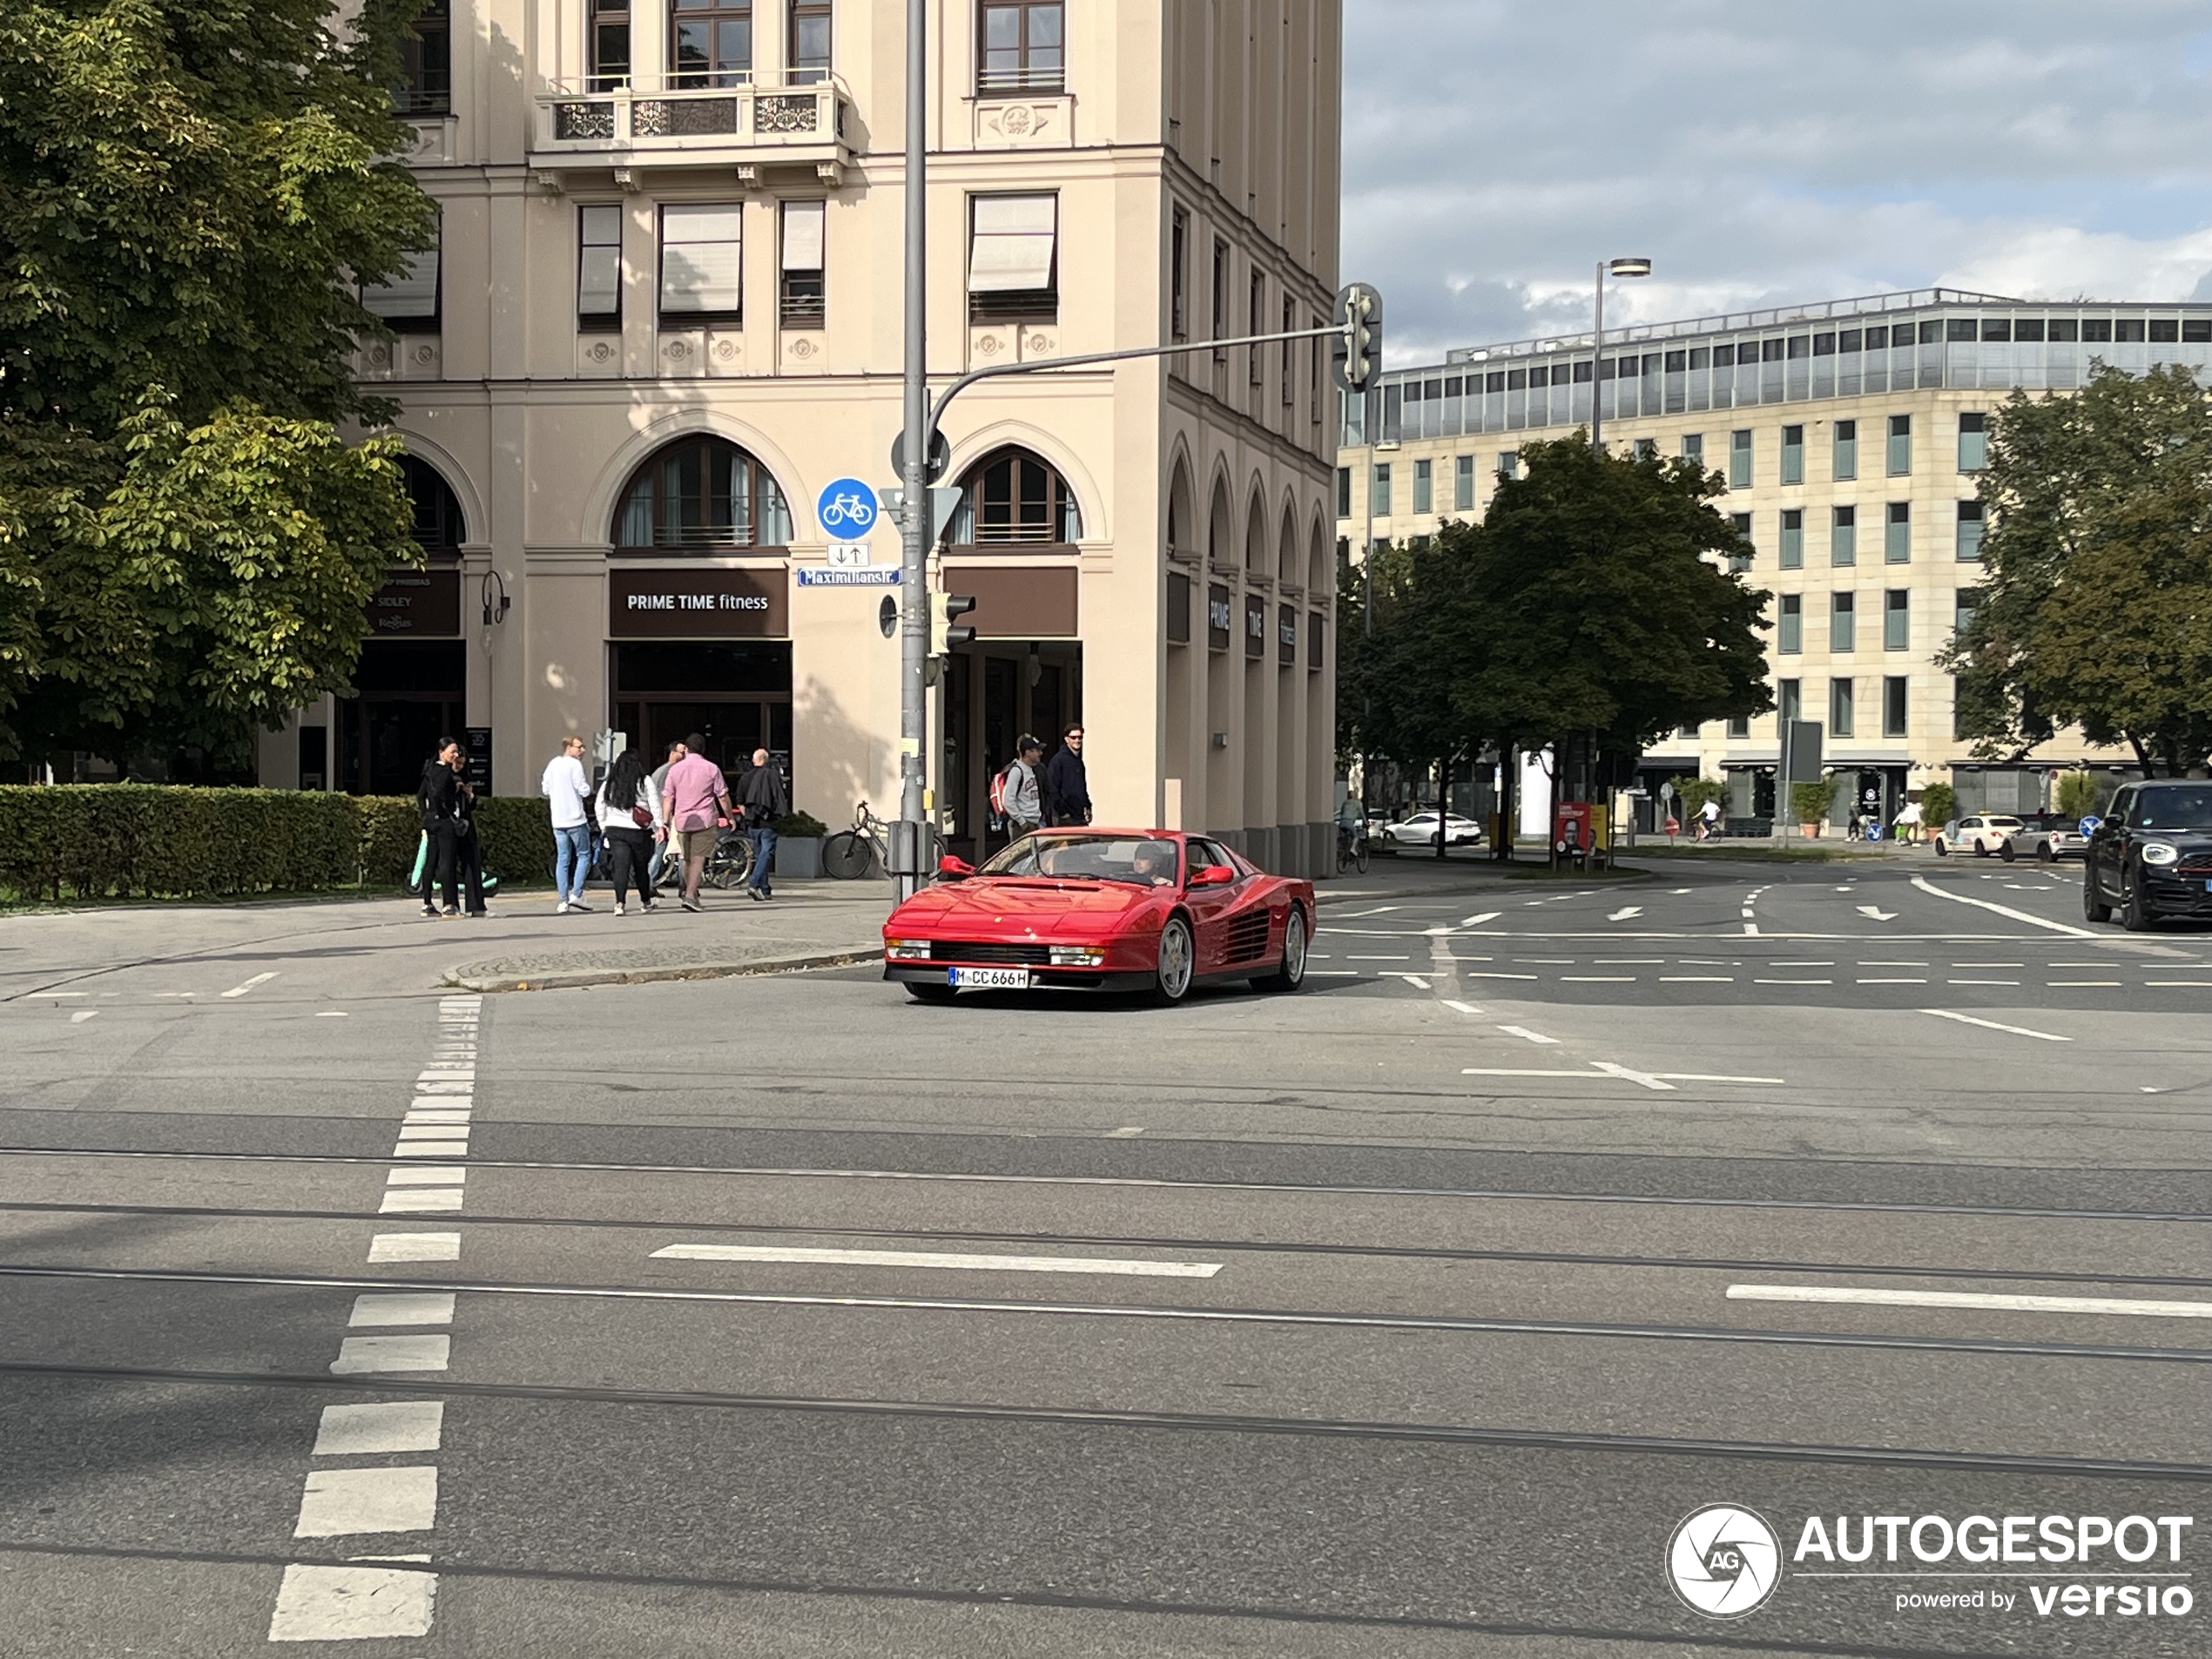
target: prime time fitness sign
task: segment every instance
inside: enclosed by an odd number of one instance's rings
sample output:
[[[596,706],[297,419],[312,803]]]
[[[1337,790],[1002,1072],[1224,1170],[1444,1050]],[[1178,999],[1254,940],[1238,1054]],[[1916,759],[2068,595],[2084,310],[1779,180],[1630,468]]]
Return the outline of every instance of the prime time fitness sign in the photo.
[[[674,567],[616,568],[609,572],[609,637],[613,638],[691,638],[780,637],[787,636],[787,571],[781,567],[760,569]]]

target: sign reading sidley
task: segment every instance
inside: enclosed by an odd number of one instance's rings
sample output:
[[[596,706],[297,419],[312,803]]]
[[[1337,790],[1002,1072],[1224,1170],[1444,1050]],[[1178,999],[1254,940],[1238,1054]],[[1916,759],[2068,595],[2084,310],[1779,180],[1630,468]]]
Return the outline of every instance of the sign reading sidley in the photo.
[[[417,570],[396,569],[388,572],[383,584],[369,601],[368,614],[371,631],[381,636],[454,637],[461,633],[461,595],[459,570],[450,568]]]
[[[615,638],[686,638],[779,637],[787,635],[787,571],[783,569],[697,569],[653,567],[609,571],[609,636]]]

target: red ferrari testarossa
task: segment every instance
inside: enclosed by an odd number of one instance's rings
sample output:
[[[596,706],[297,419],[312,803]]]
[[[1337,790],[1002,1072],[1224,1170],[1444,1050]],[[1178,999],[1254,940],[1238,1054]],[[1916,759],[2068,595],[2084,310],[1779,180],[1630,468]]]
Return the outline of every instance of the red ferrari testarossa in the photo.
[[[1179,832],[1088,827],[1042,830],[1013,843],[978,869],[950,857],[941,862],[938,880],[895,909],[884,926],[886,978],[903,982],[918,1001],[948,1001],[962,988],[1065,988],[1149,990],[1164,1002],[1180,1001],[1197,983],[1244,978],[1267,989],[1293,991],[1303,982],[1316,915],[1312,883],[1269,874],[1217,840]]]

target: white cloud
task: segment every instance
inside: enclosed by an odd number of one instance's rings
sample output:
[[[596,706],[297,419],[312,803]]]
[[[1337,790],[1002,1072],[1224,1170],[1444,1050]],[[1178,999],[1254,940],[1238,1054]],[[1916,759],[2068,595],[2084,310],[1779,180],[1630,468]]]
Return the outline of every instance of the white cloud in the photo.
[[[2212,44],[2202,0],[2108,0],[2093,8],[2047,0],[1948,0],[1941,5],[1872,0],[1851,7],[1563,0],[1533,8],[1500,0],[1346,0],[1345,274],[1384,287],[1393,362],[1434,359],[1446,347],[1587,327],[1592,266],[1601,255],[1648,253],[1657,274],[1619,287],[1608,317],[1649,319],[1939,284],[2033,297],[2181,298],[2212,289]]]

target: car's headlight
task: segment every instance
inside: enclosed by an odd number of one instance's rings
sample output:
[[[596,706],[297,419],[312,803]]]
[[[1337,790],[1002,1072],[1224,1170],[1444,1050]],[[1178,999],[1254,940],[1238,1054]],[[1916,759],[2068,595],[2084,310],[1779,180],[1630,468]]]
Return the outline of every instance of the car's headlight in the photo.
[[[886,939],[886,957],[894,960],[927,960],[932,954],[932,942],[926,940],[907,939]]]
[[[1105,953],[1102,949],[1088,947],[1053,946],[1049,948],[1049,963],[1055,967],[1096,967],[1103,962]]]
[[[2142,863],[2155,867],[2172,866],[2179,860],[2179,851],[2173,846],[2167,843],[2154,841],[2142,845],[2140,854]]]

